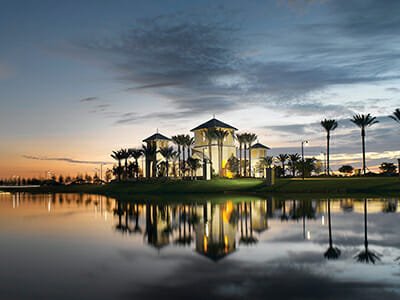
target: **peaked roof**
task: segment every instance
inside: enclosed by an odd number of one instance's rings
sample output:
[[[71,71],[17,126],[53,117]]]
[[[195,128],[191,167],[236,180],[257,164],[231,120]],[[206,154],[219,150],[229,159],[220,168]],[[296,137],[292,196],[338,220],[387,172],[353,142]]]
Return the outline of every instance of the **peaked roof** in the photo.
[[[260,143],[257,143],[251,146],[252,150],[253,148],[255,149],[259,148],[266,149],[270,149],[270,148]]]
[[[166,140],[171,141],[171,139],[157,132],[157,133],[154,134],[143,140],[143,142],[153,141],[158,140]]]
[[[193,131],[201,129],[214,128],[216,128],[215,127],[231,129],[235,130],[239,130],[238,129],[217,119],[216,118],[212,118],[212,119],[190,130]]]

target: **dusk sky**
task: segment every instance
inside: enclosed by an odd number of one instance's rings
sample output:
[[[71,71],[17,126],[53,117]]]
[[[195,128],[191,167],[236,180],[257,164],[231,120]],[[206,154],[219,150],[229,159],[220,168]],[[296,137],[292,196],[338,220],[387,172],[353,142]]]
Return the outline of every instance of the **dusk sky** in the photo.
[[[93,173],[101,161],[112,162],[110,151],[124,147],[140,147],[142,140],[157,130],[168,136],[183,133],[208,120],[215,114],[217,118],[238,128],[240,132],[255,132],[262,143],[272,148],[271,154],[300,152],[300,140],[310,140],[305,154],[320,157],[325,148],[325,133],[319,123],[323,118],[337,118],[339,125],[332,137],[332,168],[348,163],[360,168],[361,155],[360,132],[349,120],[354,113],[372,113],[381,122],[367,130],[367,162],[370,167],[400,158],[400,126],[388,117],[400,104],[400,1],[396,0],[254,1],[188,1],[36,1],[0,0],[0,117],[0,177],[18,176],[41,176],[48,170],[58,174]]]

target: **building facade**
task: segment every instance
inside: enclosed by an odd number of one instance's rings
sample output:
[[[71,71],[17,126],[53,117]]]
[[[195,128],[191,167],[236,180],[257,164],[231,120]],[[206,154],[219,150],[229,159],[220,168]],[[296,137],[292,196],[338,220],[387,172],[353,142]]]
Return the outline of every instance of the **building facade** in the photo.
[[[233,156],[236,157],[236,150],[234,134],[238,129],[214,118],[190,130],[194,133],[195,143],[193,149],[193,155],[202,160],[206,159],[211,162],[211,168],[213,169],[213,173],[221,176],[232,177],[232,175],[226,167],[229,158]],[[213,130],[218,130],[220,129],[225,131],[228,133],[222,143],[222,153],[221,157],[219,156],[218,143],[216,138],[209,139],[206,132]],[[198,175],[204,171],[198,170]]]

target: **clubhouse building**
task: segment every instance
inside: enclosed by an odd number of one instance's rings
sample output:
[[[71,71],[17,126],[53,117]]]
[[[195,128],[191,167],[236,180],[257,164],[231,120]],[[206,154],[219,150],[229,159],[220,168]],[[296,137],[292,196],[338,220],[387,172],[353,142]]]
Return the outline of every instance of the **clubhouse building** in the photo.
[[[193,157],[200,159],[202,167],[197,170],[195,175],[203,177],[207,179],[211,178],[210,170],[212,169],[214,174],[219,174],[222,176],[231,178],[235,175],[227,167],[228,160],[232,157],[240,158],[239,149],[235,142],[235,133],[238,129],[213,117],[208,121],[190,130],[194,135],[194,144],[191,152]],[[251,150],[251,176],[260,178],[265,176],[265,170],[260,167],[262,159],[267,156],[267,152],[270,148],[258,142],[248,149],[246,155],[247,159]],[[172,145],[172,139],[158,132],[143,140],[146,144],[154,143],[158,149]],[[220,156],[218,143],[217,139],[212,139],[210,143],[207,137],[207,130],[223,130],[227,133],[222,143],[222,152]],[[165,161],[160,153],[157,153],[157,161]],[[242,158],[244,158],[244,150],[242,150]]]

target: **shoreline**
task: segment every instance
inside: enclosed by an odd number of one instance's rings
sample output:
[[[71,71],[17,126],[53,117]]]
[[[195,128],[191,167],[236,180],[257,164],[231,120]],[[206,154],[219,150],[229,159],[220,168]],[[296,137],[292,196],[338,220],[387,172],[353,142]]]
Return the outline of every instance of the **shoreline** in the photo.
[[[79,185],[46,186],[32,187],[0,187],[0,191],[7,192],[50,193],[74,193],[95,194],[113,197],[113,198],[144,197],[167,198],[173,197],[202,196],[206,197],[213,195],[261,197],[266,196],[271,196],[280,197],[296,195],[297,198],[307,196],[318,197],[342,197],[357,196],[371,197],[375,196],[400,197],[400,179],[397,177],[353,177],[351,178],[307,178],[304,181],[300,179],[278,179],[274,186],[267,186],[263,180],[247,178],[239,179],[216,179],[209,181],[187,181],[165,180],[154,180],[134,182],[114,183],[103,185],[85,184]]]

